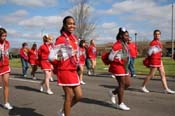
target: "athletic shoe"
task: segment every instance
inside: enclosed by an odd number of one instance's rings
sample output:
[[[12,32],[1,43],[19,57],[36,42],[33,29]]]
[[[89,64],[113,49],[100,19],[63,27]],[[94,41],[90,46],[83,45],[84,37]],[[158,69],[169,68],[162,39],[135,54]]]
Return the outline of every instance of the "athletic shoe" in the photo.
[[[27,78],[27,75],[24,75],[25,78]]]
[[[123,103],[122,103],[118,105],[117,106],[118,109],[127,111],[131,109]]]
[[[88,74],[89,76],[92,75],[91,71],[89,70],[88,69]]]
[[[54,94],[51,90],[47,90],[47,94],[51,95]]]
[[[0,90],[2,87],[3,86],[0,86]]]
[[[8,103],[4,104],[4,108],[10,110],[14,108],[7,102]]]
[[[149,93],[150,91],[147,89],[146,88],[144,85],[141,89],[141,91],[145,93]]]
[[[109,92],[110,99],[113,104],[116,104],[116,95],[113,94],[111,89]]]
[[[167,88],[164,92],[167,94],[175,94],[175,91],[172,90],[168,88],[168,90]]]
[[[54,81],[52,76],[50,79],[51,83],[52,82]]]
[[[111,75],[111,77],[115,79],[115,75]]]
[[[62,113],[62,109],[58,112],[58,116],[65,116],[63,112]]]
[[[37,80],[37,78],[35,77],[32,78],[33,80]]]
[[[82,85],[83,85],[87,84],[83,81],[80,81],[81,86]]]
[[[44,90],[42,85],[40,88],[40,92],[43,92]]]

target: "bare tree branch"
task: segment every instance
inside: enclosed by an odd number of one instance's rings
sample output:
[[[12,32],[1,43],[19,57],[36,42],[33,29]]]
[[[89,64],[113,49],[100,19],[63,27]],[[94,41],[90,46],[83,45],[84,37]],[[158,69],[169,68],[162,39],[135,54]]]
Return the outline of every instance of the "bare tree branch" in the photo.
[[[90,9],[89,9],[90,7],[88,5],[88,0],[74,0],[74,7],[72,11],[71,12],[74,17],[76,21],[77,28],[76,29],[76,35],[81,39],[88,39],[89,36],[95,31],[96,27],[96,25],[94,21],[91,21],[91,17],[92,18],[90,13]]]

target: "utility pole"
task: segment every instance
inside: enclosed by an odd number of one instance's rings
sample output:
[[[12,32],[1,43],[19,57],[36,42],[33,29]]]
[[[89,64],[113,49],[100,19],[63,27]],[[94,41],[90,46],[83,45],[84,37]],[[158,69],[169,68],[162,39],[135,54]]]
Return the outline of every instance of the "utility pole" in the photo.
[[[173,14],[173,8],[174,10],[173,6],[174,8],[173,4],[172,2],[172,30],[171,34],[172,44],[172,55],[171,55],[173,59],[174,49],[174,24],[173,21],[174,23]]]

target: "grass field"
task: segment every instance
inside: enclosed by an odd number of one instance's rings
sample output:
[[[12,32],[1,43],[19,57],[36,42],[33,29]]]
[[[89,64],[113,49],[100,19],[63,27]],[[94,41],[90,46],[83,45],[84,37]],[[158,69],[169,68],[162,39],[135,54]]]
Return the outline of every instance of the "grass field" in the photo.
[[[166,73],[166,75],[170,76],[175,77],[175,61],[174,61],[169,57],[163,57],[163,61]],[[143,58],[137,58],[135,61],[135,66],[136,74],[148,74],[149,70],[149,68],[147,68],[143,65],[142,60],[143,62]],[[103,73],[108,72],[108,66],[104,65],[99,56],[97,59],[97,63],[96,72],[101,72]],[[10,60],[10,65],[13,69],[13,67],[21,68],[21,63],[20,59],[17,59],[15,58]],[[158,74],[158,73],[159,72],[155,73]]]

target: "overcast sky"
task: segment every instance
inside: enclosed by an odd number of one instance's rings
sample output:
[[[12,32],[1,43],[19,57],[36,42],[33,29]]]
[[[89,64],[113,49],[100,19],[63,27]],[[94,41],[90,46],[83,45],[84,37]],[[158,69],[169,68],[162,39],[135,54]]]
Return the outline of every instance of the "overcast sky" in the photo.
[[[91,37],[96,40],[96,43],[101,43],[114,42],[119,27],[126,27],[134,41],[134,34],[137,33],[137,40],[146,40],[150,41],[152,38],[152,33],[154,29],[160,29],[162,32],[162,39],[171,40],[171,24],[172,8],[172,4],[175,0],[89,0],[90,4],[89,8],[93,17],[97,23],[95,34]],[[73,7],[69,0],[0,0],[0,25],[8,30],[8,39],[11,43],[11,47],[21,47],[21,42],[29,42],[30,45],[34,42],[41,44],[42,40],[41,33],[46,33],[53,34],[55,39],[59,35],[59,31],[62,25],[62,20],[65,16],[70,15],[70,11]]]

